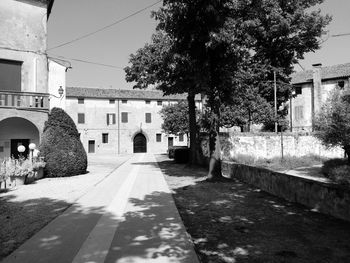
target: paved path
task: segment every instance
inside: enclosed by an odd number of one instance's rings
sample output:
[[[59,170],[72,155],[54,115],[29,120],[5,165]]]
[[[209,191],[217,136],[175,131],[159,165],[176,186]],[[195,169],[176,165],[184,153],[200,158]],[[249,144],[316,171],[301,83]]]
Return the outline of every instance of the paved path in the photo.
[[[197,263],[198,259],[181,220],[168,187],[153,155],[137,154],[121,166],[92,190],[81,198],[61,215],[54,220],[3,261],[3,262],[40,263],[72,262],[76,263],[81,262],[97,263],[104,262],[128,263],[135,262],[159,262],[163,263],[172,262],[190,262]]]

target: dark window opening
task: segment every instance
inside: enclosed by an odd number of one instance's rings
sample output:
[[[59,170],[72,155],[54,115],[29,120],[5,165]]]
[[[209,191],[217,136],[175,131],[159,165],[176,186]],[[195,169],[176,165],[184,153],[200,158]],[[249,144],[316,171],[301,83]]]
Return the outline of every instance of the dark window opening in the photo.
[[[84,98],[78,98],[78,104],[84,104]]]
[[[93,140],[89,140],[88,143],[88,153],[95,153],[95,141]]]
[[[157,105],[160,106],[162,106],[162,101],[157,101]]]
[[[126,100],[122,100],[122,104],[127,104],[128,101]]]
[[[146,123],[151,123],[151,113],[145,113],[145,119]]]
[[[115,104],[115,99],[109,99],[109,104]]]
[[[21,91],[21,72],[22,62],[18,61],[5,60],[1,59],[0,60],[0,90],[7,91]]]
[[[184,141],[184,136],[185,135],[181,134],[179,136],[179,141],[182,142]]]
[[[83,113],[78,113],[78,124],[84,124],[85,122],[85,114]]]
[[[108,143],[108,133],[103,133],[102,136],[102,143]]]
[[[161,142],[161,134],[156,134],[156,142]]]
[[[295,87],[295,94],[298,95],[302,94],[302,87]]]
[[[150,104],[150,100],[145,100],[146,105],[147,104]]]
[[[121,120],[122,118],[121,122],[124,123],[128,123],[128,113],[126,112],[122,112],[121,115]]]

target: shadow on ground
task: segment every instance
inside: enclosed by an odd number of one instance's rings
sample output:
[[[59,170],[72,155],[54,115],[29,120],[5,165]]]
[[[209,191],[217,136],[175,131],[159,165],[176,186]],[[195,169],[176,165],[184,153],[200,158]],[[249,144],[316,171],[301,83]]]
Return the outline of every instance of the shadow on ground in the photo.
[[[158,155],[157,160],[159,166],[165,175],[168,183],[172,189],[176,204],[185,225],[195,244],[195,248],[202,262],[241,262],[268,263],[272,262],[285,263],[293,262],[304,263],[349,262],[350,256],[350,223],[336,219],[332,217],[312,212],[306,207],[291,203],[234,180],[230,182],[211,183],[204,181],[207,171],[198,167],[193,168],[185,165],[176,164],[163,155]]]

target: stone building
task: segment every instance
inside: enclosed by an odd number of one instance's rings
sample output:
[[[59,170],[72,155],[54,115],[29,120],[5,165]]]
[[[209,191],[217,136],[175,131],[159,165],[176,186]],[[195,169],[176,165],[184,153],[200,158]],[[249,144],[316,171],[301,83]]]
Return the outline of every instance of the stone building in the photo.
[[[49,61],[46,54],[47,46],[47,22],[54,0],[0,0],[0,47],[0,158],[7,157],[12,155],[18,156],[17,146],[22,144],[27,148],[24,154],[28,154],[28,145],[33,142],[38,145],[50,107],[50,101],[54,96],[61,97],[57,94],[59,87],[54,85],[50,88],[56,92],[49,92]],[[63,78],[64,83],[64,72],[67,66],[59,65],[56,61],[51,61],[51,68],[61,68],[55,73],[56,79]],[[60,82],[57,80],[52,83]]]
[[[295,93],[293,97],[289,101],[289,112],[288,116],[292,132],[293,131],[313,131],[315,115],[320,109],[322,105],[326,100],[330,91],[336,88],[339,89],[350,89],[350,63],[342,64],[332,66],[324,67],[320,64],[313,65],[313,69],[299,72],[293,74],[291,83],[293,84]]]
[[[163,121],[159,113],[163,106],[178,102],[180,100],[186,100],[186,96],[180,95],[163,96],[163,93],[159,91],[135,90],[125,90],[71,87],[67,87],[66,96],[66,111],[73,119],[77,125],[81,140],[85,148],[88,153],[107,154],[122,154],[140,152],[165,153],[170,145],[187,145],[187,140],[186,135],[168,135],[162,132],[161,125]],[[201,108],[201,102],[197,99],[197,107]]]

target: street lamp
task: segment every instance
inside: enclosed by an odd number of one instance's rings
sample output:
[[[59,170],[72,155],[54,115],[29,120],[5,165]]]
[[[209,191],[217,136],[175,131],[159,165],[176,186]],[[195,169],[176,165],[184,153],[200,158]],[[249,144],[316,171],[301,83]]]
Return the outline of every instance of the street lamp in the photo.
[[[30,158],[33,163],[33,153],[36,147],[36,144],[35,143],[31,143],[30,142],[29,147],[31,153],[30,154]]]
[[[26,148],[24,147],[26,146],[20,145],[17,147],[17,151],[20,153],[19,156],[20,157],[24,156],[22,155],[23,153],[23,151],[24,153]]]

